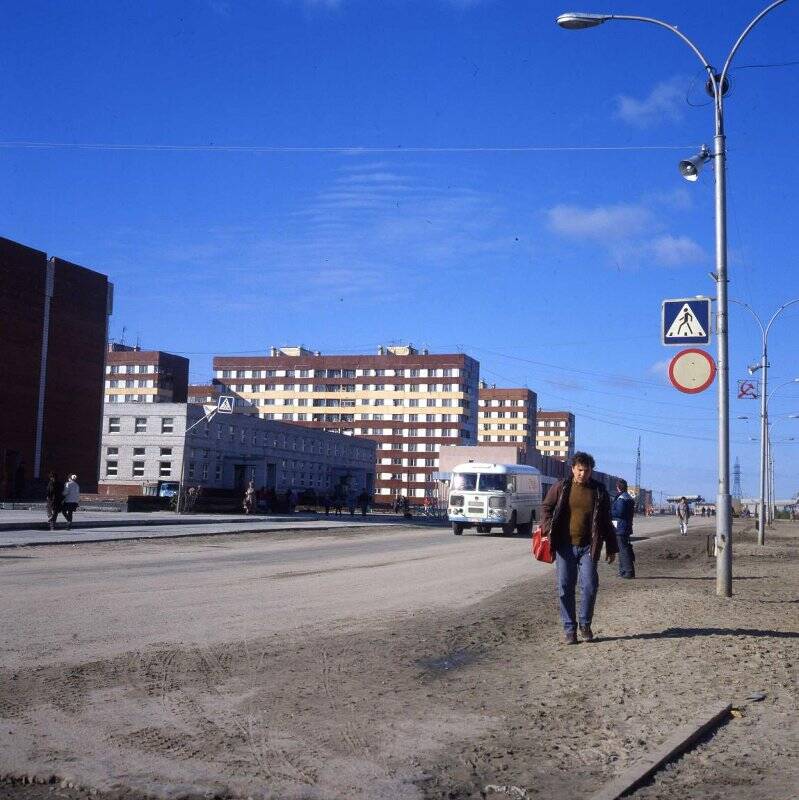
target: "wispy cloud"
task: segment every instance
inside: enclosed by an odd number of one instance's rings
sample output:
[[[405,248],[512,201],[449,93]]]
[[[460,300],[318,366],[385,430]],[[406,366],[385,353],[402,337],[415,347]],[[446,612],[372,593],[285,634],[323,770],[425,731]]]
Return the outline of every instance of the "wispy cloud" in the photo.
[[[587,242],[599,247],[613,264],[620,268],[635,268],[650,264],[666,267],[675,267],[701,263],[707,256],[702,247],[688,236],[671,234],[666,230],[663,215],[645,202],[614,204],[589,207],[561,204],[548,209],[546,214],[549,227],[554,233],[578,242]]]
[[[424,163],[388,169],[384,164],[366,163],[359,166],[347,163],[294,210],[260,225],[210,230],[185,242],[168,241],[153,249],[147,259],[159,265],[163,283],[180,286],[190,265],[193,282],[206,280],[204,276],[225,276],[225,285],[237,291],[294,306],[306,306],[328,300],[379,303],[406,302],[426,296],[439,296],[451,286],[452,277],[498,269],[524,253],[499,198],[467,187],[451,188],[429,182]]]
[[[625,122],[639,128],[646,128],[666,122],[675,122],[682,119],[685,105],[686,93],[686,83],[684,78],[676,77],[657,84],[645,98],[639,99],[626,95],[618,95],[617,100],[616,116]]]

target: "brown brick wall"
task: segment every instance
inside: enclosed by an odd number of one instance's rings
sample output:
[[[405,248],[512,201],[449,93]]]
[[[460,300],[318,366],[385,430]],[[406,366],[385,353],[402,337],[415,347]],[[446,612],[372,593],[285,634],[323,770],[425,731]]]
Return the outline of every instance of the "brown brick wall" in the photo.
[[[105,353],[108,282],[106,276],[55,257],[54,295],[51,307],[42,461],[42,474],[53,468],[62,475],[74,472],[83,491],[94,492],[97,485],[99,446],[102,418],[102,405]]]
[[[21,463],[27,480],[31,479],[33,472],[36,422],[47,260],[46,254],[0,237],[0,384],[5,389],[6,409],[0,416],[0,498],[13,495],[15,477],[21,477],[22,473],[16,474]]]

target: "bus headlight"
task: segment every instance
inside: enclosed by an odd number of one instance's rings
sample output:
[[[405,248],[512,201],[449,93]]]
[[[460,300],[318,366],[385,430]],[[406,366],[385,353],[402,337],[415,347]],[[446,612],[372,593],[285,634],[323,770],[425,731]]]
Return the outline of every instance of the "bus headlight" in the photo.
[[[496,509],[504,509],[507,504],[507,498],[503,497],[490,497],[489,500],[489,508]]]

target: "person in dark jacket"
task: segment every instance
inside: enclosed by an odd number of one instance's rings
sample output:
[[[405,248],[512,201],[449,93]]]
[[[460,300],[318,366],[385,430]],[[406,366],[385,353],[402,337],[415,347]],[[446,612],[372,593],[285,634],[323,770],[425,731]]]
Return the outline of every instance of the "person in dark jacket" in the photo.
[[[612,563],[615,559],[618,548],[610,513],[610,500],[606,488],[591,477],[595,462],[590,454],[577,451],[572,460],[572,476],[558,482],[552,486],[543,502],[542,526],[544,534],[548,536],[555,553],[561,618],[565,644],[576,644],[578,621],[582,640],[593,641],[591,625],[598,588],[597,565],[604,545],[607,563]],[[578,580],[581,594],[579,616],[577,615],[575,593]]]
[[[635,578],[635,557],[630,537],[633,533],[633,522],[635,510],[635,499],[627,492],[628,486],[627,481],[620,478],[617,482],[618,494],[612,503],[611,514],[617,540],[619,560],[619,575],[623,578]]]
[[[63,482],[58,479],[55,473],[51,471],[48,476],[48,483],[46,489],[46,497],[48,520],[50,530],[55,529],[58,516],[61,511],[63,500],[62,490]]]

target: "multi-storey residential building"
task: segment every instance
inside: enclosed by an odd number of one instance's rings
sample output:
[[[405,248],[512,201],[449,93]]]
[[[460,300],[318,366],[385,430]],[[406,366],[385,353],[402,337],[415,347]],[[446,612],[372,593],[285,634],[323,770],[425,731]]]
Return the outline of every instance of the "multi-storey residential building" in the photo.
[[[254,406],[263,417],[348,435],[367,437],[378,443],[378,471],[375,492],[377,502],[389,502],[392,495],[401,494],[420,499],[433,490],[432,474],[437,470],[439,448],[446,444],[472,444],[477,442],[478,361],[463,354],[432,354],[409,347],[379,347],[377,355],[324,355],[298,347],[272,348],[269,357],[218,356],[213,359],[214,378],[226,385],[225,391]]]
[[[537,415],[536,440],[536,447],[544,455],[552,456],[561,460],[569,460],[575,453],[575,418],[572,413],[565,411],[546,411],[538,410]]]
[[[203,422],[205,415],[202,405],[169,403],[146,405],[125,403],[104,405],[100,493],[119,496],[142,494],[144,486],[179,482],[182,468],[185,482],[192,486],[243,490],[250,479],[258,487],[277,491],[313,489],[318,495],[333,494],[339,486],[348,492],[374,491],[376,448],[375,443],[260,418],[250,414],[215,415],[209,422]]]
[[[105,275],[0,237],[0,382],[7,389],[7,408],[0,417],[0,498],[42,496],[50,469],[63,479],[68,473],[76,473],[83,491],[96,489],[102,408],[104,350],[114,290]]]
[[[478,443],[512,443],[535,449],[536,432],[537,394],[527,388],[498,388],[481,381],[479,392]]]
[[[187,403],[206,405],[216,405],[222,393],[222,385],[217,382],[213,382],[206,384],[189,384],[187,394]]]
[[[189,370],[189,360],[183,357],[160,351],[143,351],[137,346],[130,346],[111,342],[108,346],[105,371],[105,403],[140,402],[144,403],[163,402],[186,402]]]

